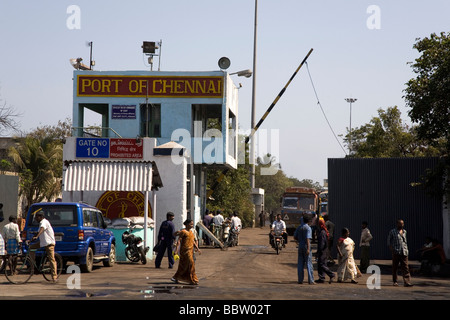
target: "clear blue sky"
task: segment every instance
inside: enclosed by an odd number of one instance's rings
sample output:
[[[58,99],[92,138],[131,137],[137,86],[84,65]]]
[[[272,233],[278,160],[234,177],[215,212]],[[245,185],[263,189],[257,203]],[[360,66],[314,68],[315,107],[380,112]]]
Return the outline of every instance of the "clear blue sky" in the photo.
[[[0,9],[0,99],[24,114],[19,120],[23,131],[28,131],[42,125],[56,125],[58,121],[72,116],[72,68],[69,63],[70,58],[82,57],[85,62],[89,62],[89,49],[85,42],[93,41],[95,70],[149,70],[142,56],[141,41],[163,41],[161,63],[161,69],[165,71],[201,71],[218,70],[217,60],[224,55],[231,60],[230,72],[252,68],[253,52],[254,0],[238,0],[218,1],[214,0],[114,1],[50,1],[38,0],[34,1],[1,1]],[[398,105],[405,121],[409,122],[403,97],[406,82],[414,76],[408,63],[419,55],[412,47],[416,40],[438,32],[450,30],[450,0],[415,1],[391,0],[347,0],[311,1],[289,0],[258,0],[258,43],[256,77],[256,122],[263,115],[310,49],[315,49],[307,62],[321,103],[336,134],[345,134],[349,124],[349,105],[344,99],[348,97],[358,98],[352,110],[352,127],[361,126],[377,115],[377,109]],[[327,176],[327,159],[346,156],[330,131],[318,105],[305,67],[300,71],[260,129],[279,129],[279,160],[286,174],[300,179],[311,179],[321,183]],[[235,77],[236,83],[241,83],[239,109],[239,124],[242,129],[250,128],[252,79]],[[80,7],[80,29],[68,29],[66,22],[71,15],[66,12],[70,4]],[[368,29],[367,21],[372,19],[374,12],[366,12],[371,4],[379,7],[379,29]]]

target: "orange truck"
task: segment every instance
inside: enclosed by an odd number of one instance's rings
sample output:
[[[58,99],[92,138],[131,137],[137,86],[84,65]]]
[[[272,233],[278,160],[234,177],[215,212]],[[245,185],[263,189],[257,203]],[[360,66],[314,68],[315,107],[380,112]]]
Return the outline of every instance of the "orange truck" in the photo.
[[[292,235],[297,227],[301,224],[301,219],[304,213],[312,215],[318,213],[319,197],[315,189],[304,187],[287,187],[281,198],[281,211],[280,211],[282,220],[286,223],[286,227],[288,234]]]

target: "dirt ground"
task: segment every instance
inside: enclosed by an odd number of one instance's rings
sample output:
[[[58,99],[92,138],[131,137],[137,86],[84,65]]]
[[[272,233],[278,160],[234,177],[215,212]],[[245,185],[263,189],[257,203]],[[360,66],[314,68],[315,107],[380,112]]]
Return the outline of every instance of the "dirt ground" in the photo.
[[[58,300],[130,300],[153,301],[233,301],[237,302],[250,301],[289,301],[308,300],[313,301],[336,300],[391,300],[450,300],[450,279],[421,276],[416,274],[419,265],[417,261],[411,261],[413,287],[409,288],[392,286],[391,261],[372,261],[372,264],[379,266],[381,271],[380,279],[381,289],[370,289],[366,281],[373,275],[365,274],[359,279],[357,284],[335,282],[313,285],[297,284],[297,247],[291,236],[286,248],[278,255],[268,244],[268,227],[263,228],[249,228],[242,230],[238,246],[224,251],[219,248],[201,246],[202,255],[196,254],[196,272],[200,282],[198,286],[175,284],[170,281],[176,270],[167,268],[167,258],[164,259],[160,269],[156,269],[151,259],[147,264],[117,263],[113,268],[96,267],[93,273],[80,275],[80,288],[69,288],[70,275],[64,273],[57,284],[49,284],[39,275],[35,275],[26,285],[12,285],[0,274],[0,300],[33,299]],[[317,280],[316,262],[314,274]],[[337,265],[331,269],[336,270]],[[399,279],[401,285],[401,275]]]

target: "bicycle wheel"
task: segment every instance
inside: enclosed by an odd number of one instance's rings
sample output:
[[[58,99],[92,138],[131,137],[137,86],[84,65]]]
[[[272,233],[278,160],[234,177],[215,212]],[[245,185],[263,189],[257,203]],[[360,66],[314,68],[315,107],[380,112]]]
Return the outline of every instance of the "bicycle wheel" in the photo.
[[[5,269],[5,275],[7,279],[10,283],[17,284],[22,284],[28,282],[34,272],[33,262],[29,256],[20,256],[16,257],[10,256],[7,261]]]
[[[44,278],[48,281],[52,281],[53,280],[52,275],[50,263],[48,258],[46,254],[44,258],[43,256],[43,260],[41,266],[41,274],[42,272]],[[56,263],[56,267],[57,279],[61,275],[63,267],[63,259],[61,255],[55,252],[54,255]]]

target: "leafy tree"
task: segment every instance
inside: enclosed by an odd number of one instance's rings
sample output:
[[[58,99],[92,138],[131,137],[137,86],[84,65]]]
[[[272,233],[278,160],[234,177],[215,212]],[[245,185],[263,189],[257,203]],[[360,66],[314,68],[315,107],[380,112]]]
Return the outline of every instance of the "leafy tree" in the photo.
[[[417,76],[407,82],[405,92],[405,99],[410,110],[408,114],[413,122],[417,124],[417,133],[419,138],[423,139],[439,150],[439,154],[443,160],[433,173],[428,174],[429,182],[447,176],[445,190],[448,200],[450,197],[450,179],[448,179],[450,171],[450,76],[450,33],[441,32],[439,36],[434,33],[423,39],[418,39],[413,47],[421,54],[412,64],[412,69]]]
[[[406,93],[405,97],[407,102],[407,106],[411,108],[409,115],[412,121],[418,123],[418,133],[420,137],[424,138],[433,143],[442,138],[446,139],[447,147],[450,140],[450,33],[441,33],[440,36],[433,34],[429,37],[418,41],[413,47],[418,50],[421,55],[412,65],[413,71],[417,74],[416,78],[410,80],[407,84]],[[446,151],[448,156],[448,148]]]
[[[293,182],[285,175],[281,168],[273,175],[261,175],[261,168],[262,168],[268,165],[259,164],[256,169],[255,185],[260,188],[264,189],[264,197],[265,211],[270,212],[274,211],[275,213],[280,207],[280,198],[287,187],[292,186]]]
[[[50,138],[50,139],[63,141],[67,137],[72,136],[72,124],[70,118],[67,118],[63,121],[59,120],[57,125],[55,126],[46,125],[41,127],[38,127],[27,135],[34,137],[38,139]]]
[[[244,150],[245,154],[246,164],[239,164],[237,170],[229,170],[215,189],[210,199],[207,199],[207,208],[210,210],[222,210],[225,217],[230,215],[233,212],[237,212],[241,220],[244,227],[252,226],[254,217],[254,212],[251,196],[251,187],[249,177],[250,167],[248,163],[248,145],[246,145]],[[222,175],[223,169],[208,170],[207,179],[207,185],[208,189],[213,187],[218,178]],[[241,143],[244,143],[245,137],[241,135],[239,137]]]
[[[1,98],[0,101],[0,135],[4,132],[11,130],[14,131],[18,131],[19,125],[17,118],[21,116],[21,114],[16,111],[13,107],[9,106],[8,106],[6,102],[2,102]]]
[[[63,122],[59,121],[57,126],[49,126],[39,127],[22,138],[16,138],[16,145],[10,148],[8,152],[9,157],[15,166],[16,170],[19,174],[20,195],[24,196],[26,200],[26,210],[33,203],[47,200],[51,200],[60,195],[61,191],[63,144],[63,139],[70,134],[70,120],[67,119]]]
[[[292,185],[294,186],[311,188],[316,189],[314,190],[319,191],[323,189],[319,182],[313,182],[313,180],[309,179],[305,179],[301,180],[301,181],[294,177],[290,177],[289,180],[291,180],[293,184]]]
[[[224,212],[225,216],[229,216],[233,211],[237,212],[242,221],[244,227],[251,226],[254,218],[253,209],[253,204],[250,197],[251,189],[248,172],[249,174],[248,166],[243,165],[239,165],[236,170],[229,170],[221,182],[214,191],[211,199],[207,199],[207,205],[208,209],[213,210],[221,209]],[[222,172],[219,168],[218,170],[208,170],[207,185],[212,186]]]
[[[10,171],[12,167],[12,165],[8,160],[4,159],[0,160],[0,174],[4,174],[6,171]]]
[[[378,117],[373,117],[370,122],[362,126],[352,130],[352,154],[349,156],[358,157],[400,157],[423,156],[434,156],[438,154],[438,150],[434,147],[429,145],[417,136],[417,127],[410,127],[404,123],[401,118],[401,113],[397,106],[390,107],[386,110],[378,109]],[[350,134],[343,140],[348,143]]]
[[[60,194],[61,190],[62,162],[62,145],[57,143],[53,140],[48,138],[41,140],[31,137],[19,138],[16,146],[9,149],[9,156],[17,167],[19,172],[20,194],[24,196],[27,202],[25,209],[28,209],[31,204],[45,200],[49,200]]]

